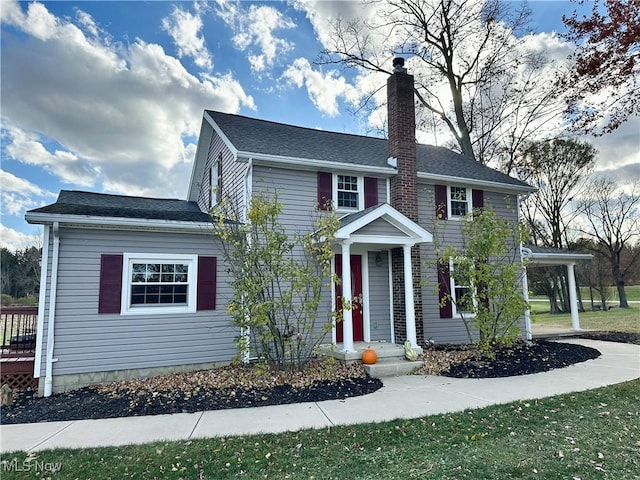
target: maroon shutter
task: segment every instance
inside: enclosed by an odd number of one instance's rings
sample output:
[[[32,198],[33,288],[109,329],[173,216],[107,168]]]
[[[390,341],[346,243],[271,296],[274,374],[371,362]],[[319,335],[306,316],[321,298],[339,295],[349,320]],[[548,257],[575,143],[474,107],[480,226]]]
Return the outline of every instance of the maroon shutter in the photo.
[[[447,203],[447,187],[444,185],[435,185],[435,198],[436,218],[444,220],[448,218]]]
[[[123,263],[123,254],[103,254],[101,257],[98,313],[120,313],[121,309],[122,281]]]
[[[317,172],[317,199],[320,210],[327,210],[332,200],[332,174],[329,172]]]
[[[378,203],[378,179],[371,177],[364,177],[364,194],[365,208],[377,205]]]
[[[216,269],[217,261],[216,257],[200,256],[198,260],[197,297],[197,310],[215,310],[216,304]]]
[[[449,265],[438,263],[437,267],[438,269],[439,299],[440,318],[452,318],[453,313],[452,310],[452,304],[450,300],[450,274]]]
[[[483,190],[479,190],[473,189],[472,192],[472,208],[475,209],[482,209],[484,206],[484,199]]]

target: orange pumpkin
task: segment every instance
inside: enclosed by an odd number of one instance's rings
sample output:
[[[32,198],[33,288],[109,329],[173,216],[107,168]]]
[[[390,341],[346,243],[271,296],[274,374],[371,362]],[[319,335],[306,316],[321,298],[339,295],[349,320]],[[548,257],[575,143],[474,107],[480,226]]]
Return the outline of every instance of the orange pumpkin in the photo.
[[[377,355],[376,351],[369,346],[363,353],[362,356],[362,360],[363,364],[375,364],[377,360]]]

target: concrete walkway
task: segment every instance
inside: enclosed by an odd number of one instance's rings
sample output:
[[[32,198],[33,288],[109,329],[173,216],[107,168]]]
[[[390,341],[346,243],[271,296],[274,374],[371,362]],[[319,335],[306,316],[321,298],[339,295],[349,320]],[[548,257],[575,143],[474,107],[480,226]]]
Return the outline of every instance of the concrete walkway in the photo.
[[[548,372],[515,377],[488,379],[458,379],[435,376],[408,376],[385,378],[383,388],[372,394],[348,399],[288,405],[153,416],[11,425],[0,425],[0,453],[17,450],[34,451],[56,448],[80,448],[139,444],[163,440],[182,440],[269,432],[274,433],[311,428],[325,428],[330,426],[385,421],[400,418],[416,418],[428,415],[460,411],[521,400],[547,397],[559,394],[586,390],[640,378],[640,346],[581,339],[563,340],[596,348],[603,354],[599,358]]]

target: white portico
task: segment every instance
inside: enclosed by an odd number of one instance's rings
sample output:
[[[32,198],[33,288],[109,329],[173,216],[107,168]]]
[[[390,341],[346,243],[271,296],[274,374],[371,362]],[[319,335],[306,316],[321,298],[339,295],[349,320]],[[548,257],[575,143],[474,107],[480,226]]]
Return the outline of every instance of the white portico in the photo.
[[[352,269],[359,268],[352,260],[353,253],[389,250],[402,247],[404,271],[404,299],[406,319],[406,337],[414,348],[418,347],[417,342],[414,303],[414,294],[411,249],[414,245],[431,241],[433,235],[386,203],[382,203],[359,212],[340,218],[341,225],[336,234],[336,260],[335,271],[340,273],[341,281],[341,303],[349,308],[343,308],[342,321],[342,340],[344,352],[354,352],[354,310],[353,306],[354,286],[352,282],[359,282]],[[366,299],[361,303],[366,323],[368,305]],[[334,296],[334,308],[340,308],[337,301]],[[336,334],[337,325],[334,329],[334,341],[339,338]],[[364,283],[368,281],[365,268]],[[370,340],[364,336],[361,340]]]

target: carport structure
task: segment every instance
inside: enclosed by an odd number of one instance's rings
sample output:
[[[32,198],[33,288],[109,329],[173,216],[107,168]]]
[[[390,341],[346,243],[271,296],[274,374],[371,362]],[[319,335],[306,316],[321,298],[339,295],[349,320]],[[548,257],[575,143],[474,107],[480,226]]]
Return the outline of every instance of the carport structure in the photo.
[[[581,331],[579,318],[577,298],[577,287],[575,277],[575,265],[579,260],[592,260],[592,255],[564,249],[559,249],[526,245],[521,246],[522,257],[527,263],[527,267],[562,266],[567,266],[567,275],[572,325],[572,331]],[[530,313],[528,310],[525,315],[527,334],[527,338],[531,340],[531,328]],[[523,276],[523,285],[525,300],[528,300],[528,286],[527,275]]]

